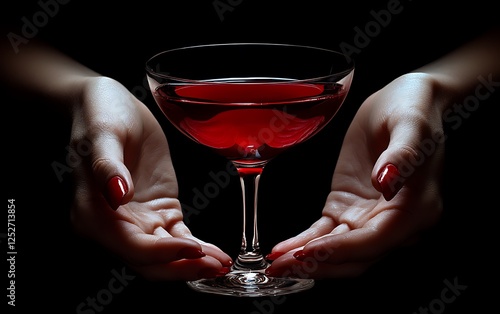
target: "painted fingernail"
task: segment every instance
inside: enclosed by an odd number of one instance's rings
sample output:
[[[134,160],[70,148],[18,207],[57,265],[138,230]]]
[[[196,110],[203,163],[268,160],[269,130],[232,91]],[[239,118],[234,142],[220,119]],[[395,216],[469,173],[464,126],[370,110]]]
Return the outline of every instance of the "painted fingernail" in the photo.
[[[106,194],[105,196],[110,206],[115,210],[121,205],[123,198],[126,194],[128,192],[128,188],[123,179],[119,176],[115,176],[110,179],[107,184]]]
[[[207,268],[200,270],[199,274],[198,272],[198,277],[201,278],[212,278],[221,277],[227,274],[230,270],[230,268],[228,267],[222,267],[221,269]]]
[[[181,249],[177,254],[178,257],[188,259],[195,259],[200,258],[206,256],[206,254],[199,249],[190,247],[186,247],[186,248]]]
[[[265,256],[265,259],[268,260],[273,261],[278,258],[284,254],[283,252],[273,252]]]
[[[404,182],[403,178],[400,173],[396,166],[392,164],[387,164],[381,171],[377,179],[381,187],[384,198],[388,201],[392,199],[402,187]]]
[[[298,250],[300,251],[296,251],[293,255],[294,258],[300,261],[302,261],[308,257],[310,257],[311,256],[307,254],[302,250]]]

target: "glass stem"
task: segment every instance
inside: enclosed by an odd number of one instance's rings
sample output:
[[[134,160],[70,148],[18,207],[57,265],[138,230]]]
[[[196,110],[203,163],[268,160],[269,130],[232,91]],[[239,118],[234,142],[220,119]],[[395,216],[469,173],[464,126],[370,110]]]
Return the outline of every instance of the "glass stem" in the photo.
[[[258,234],[257,220],[257,200],[259,181],[263,168],[238,168],[243,196],[243,214],[242,239],[240,252],[234,265],[234,269],[239,270],[264,270],[268,265],[261,253]]]

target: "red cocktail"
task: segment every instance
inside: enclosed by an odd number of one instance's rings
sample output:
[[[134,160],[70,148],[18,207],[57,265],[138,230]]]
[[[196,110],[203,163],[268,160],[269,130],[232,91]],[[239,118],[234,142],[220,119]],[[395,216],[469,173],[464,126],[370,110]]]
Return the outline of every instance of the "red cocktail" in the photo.
[[[213,279],[202,279],[188,282],[189,286],[198,291],[218,294],[249,297],[270,296],[292,293],[311,288],[315,284],[313,279],[268,277],[264,271],[269,265],[260,251],[257,223],[257,193],[260,176],[265,166],[271,159],[285,150],[310,138],[322,129],[335,115],[349,92],[355,67],[346,56],[334,51],[318,48],[294,45],[237,43],[188,47],[166,51],[153,56],[146,64],[148,81],[156,102],[170,122],[185,135],[197,142],[210,148],[232,161],[238,171],[243,192],[243,218],[241,249],[229,274]]]

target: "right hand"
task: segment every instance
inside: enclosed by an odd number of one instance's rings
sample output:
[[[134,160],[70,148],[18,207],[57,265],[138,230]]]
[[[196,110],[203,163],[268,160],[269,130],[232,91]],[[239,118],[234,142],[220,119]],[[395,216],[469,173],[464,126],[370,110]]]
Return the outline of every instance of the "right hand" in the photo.
[[[224,274],[232,263],[231,258],[217,247],[194,237],[183,221],[183,216],[178,196],[177,180],[171,161],[167,140],[162,129],[156,119],[143,103],[138,100],[119,82],[105,77],[93,77],[82,80],[72,111],[71,145],[76,151],[84,145],[89,153],[74,170],[75,190],[72,208],[72,222],[77,233],[96,241],[122,258],[133,269],[149,280],[192,280]]]

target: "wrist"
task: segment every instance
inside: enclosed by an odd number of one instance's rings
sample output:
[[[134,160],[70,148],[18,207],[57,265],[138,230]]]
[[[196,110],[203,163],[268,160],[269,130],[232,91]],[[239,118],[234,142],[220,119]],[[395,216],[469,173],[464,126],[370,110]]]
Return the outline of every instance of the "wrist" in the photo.
[[[62,109],[72,115],[74,115],[76,111],[79,111],[80,107],[88,101],[88,95],[94,94],[94,91],[100,82],[109,81],[113,79],[103,76],[97,75],[87,75],[75,74],[65,80],[64,85],[60,87],[61,92],[58,94],[62,97],[57,101],[65,108]]]

